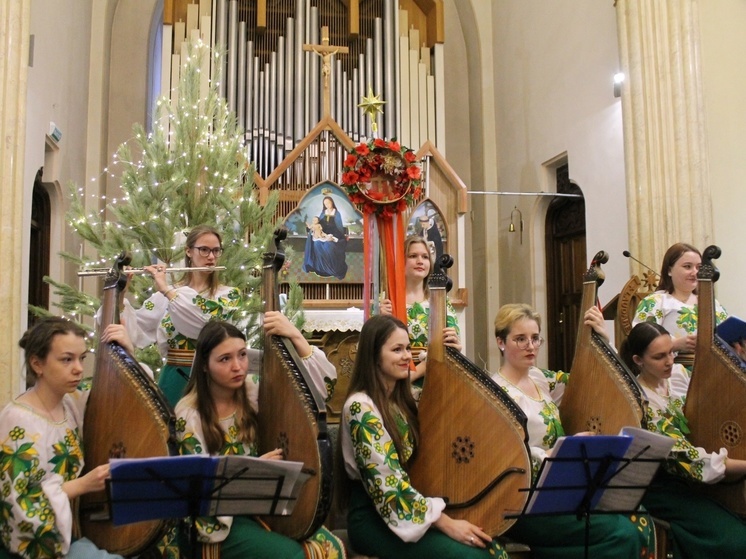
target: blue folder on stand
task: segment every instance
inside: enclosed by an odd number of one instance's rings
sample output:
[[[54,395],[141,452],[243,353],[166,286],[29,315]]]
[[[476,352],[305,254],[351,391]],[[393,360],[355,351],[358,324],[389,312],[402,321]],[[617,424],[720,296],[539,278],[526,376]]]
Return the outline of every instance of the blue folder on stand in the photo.
[[[550,457],[543,463],[536,486],[530,495],[525,514],[536,514],[568,513],[583,510],[593,510],[601,498],[603,490],[618,470],[633,439],[628,436],[569,436],[559,438]]]
[[[139,459],[115,459],[110,461],[111,474],[108,486],[113,524],[118,525],[164,518],[181,518],[190,516],[287,515],[293,511],[298,493],[309,476],[301,471],[304,463],[261,459],[244,456],[223,456],[189,455]]]

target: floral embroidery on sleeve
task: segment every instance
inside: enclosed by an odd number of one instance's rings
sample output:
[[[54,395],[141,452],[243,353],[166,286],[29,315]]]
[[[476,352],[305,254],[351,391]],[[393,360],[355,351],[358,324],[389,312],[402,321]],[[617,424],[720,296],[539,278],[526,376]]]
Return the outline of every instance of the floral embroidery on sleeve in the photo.
[[[349,428],[355,451],[356,460],[365,488],[385,522],[395,526],[401,521],[422,524],[428,509],[428,501],[413,488],[407,474],[401,466],[398,454],[393,442],[383,428],[383,423],[368,404],[355,401],[350,406]],[[407,428],[403,433],[407,451],[411,454],[411,444]],[[397,421],[400,427],[405,424],[401,421]]]

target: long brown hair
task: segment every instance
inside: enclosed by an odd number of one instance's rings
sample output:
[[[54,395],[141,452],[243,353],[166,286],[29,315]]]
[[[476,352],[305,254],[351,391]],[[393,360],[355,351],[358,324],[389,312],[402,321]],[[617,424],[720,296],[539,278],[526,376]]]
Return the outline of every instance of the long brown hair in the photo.
[[[28,387],[34,386],[38,376],[31,365],[31,359],[36,358],[44,361],[49,353],[55,336],[71,333],[81,338],[86,338],[86,332],[79,324],[60,317],[53,316],[43,318],[24,333],[18,343],[25,353],[26,383]]]
[[[185,398],[199,413],[205,438],[205,443],[209,454],[217,454],[223,446],[225,434],[220,424],[216,406],[211,396],[210,389],[209,357],[214,348],[229,338],[235,338],[247,341],[244,335],[236,326],[224,321],[210,321],[203,328],[197,340],[194,359],[189,380],[185,390]],[[251,406],[245,389],[240,389],[235,392],[234,396],[236,403],[236,421],[238,428],[238,439],[246,445],[251,445],[256,439],[257,420],[255,412]]]
[[[222,248],[222,236],[214,227],[207,225],[200,225],[193,228],[186,237],[186,247],[194,250],[197,241],[202,235],[211,234],[216,236]],[[216,271],[210,274],[208,282],[210,297],[214,297],[217,290],[220,284],[219,279],[219,272]],[[191,273],[187,272],[182,280],[182,284],[187,285],[191,282]],[[185,253],[185,261],[186,267],[193,267],[192,259]]]
[[[660,275],[660,282],[658,286],[658,290],[673,294],[674,288],[673,282],[670,271],[674,264],[687,252],[693,252],[697,254],[701,257],[700,251],[695,247],[689,244],[680,242],[673,245],[666,251],[662,263]]]
[[[392,439],[402,466],[406,469],[408,461],[403,453],[404,442],[395,418],[395,411],[401,411],[409,428],[414,450],[409,460],[414,457],[419,439],[419,424],[417,412],[417,406],[411,391],[410,379],[397,380],[391,394],[387,395],[380,366],[380,356],[382,347],[396,329],[401,329],[408,335],[406,326],[397,318],[387,315],[376,315],[366,321],[360,333],[357,354],[346,398],[357,392],[364,392],[372,399],[382,416],[384,427]],[[349,495],[351,483],[345,472],[343,454],[338,440],[335,463],[335,499],[338,512],[345,509]]]
[[[412,394],[409,379],[397,380],[391,394],[387,395],[380,366],[381,349],[395,330],[399,328],[408,333],[407,328],[398,318],[386,315],[377,315],[365,322],[360,334],[356,358],[347,395],[348,397],[355,392],[364,392],[371,398],[382,415],[384,427],[391,437],[399,456],[400,463],[406,468],[407,461],[402,452],[404,448],[402,435],[399,431],[395,417],[395,410],[401,411],[410,429],[410,434],[415,450],[419,439],[419,426],[416,403]]]

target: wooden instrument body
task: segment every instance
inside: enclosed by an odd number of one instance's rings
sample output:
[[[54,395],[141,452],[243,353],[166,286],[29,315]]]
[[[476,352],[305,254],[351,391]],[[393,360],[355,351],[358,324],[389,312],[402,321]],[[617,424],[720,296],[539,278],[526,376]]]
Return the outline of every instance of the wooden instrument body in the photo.
[[[703,263],[698,274],[698,327],[693,369],[684,410],[690,429],[689,441],[711,452],[725,447],[730,458],[746,460],[746,367],[730,347],[715,334],[715,301],[713,284],[719,274],[710,261],[720,255],[720,248],[710,246],[703,252]],[[701,488],[708,494],[717,499],[737,514],[746,517],[746,486],[743,481],[736,484],[717,484]]]
[[[99,343],[96,353],[96,363],[91,390],[84,415],[83,434],[85,465],[85,473],[100,465],[108,463],[110,458],[144,458],[176,454],[175,423],[173,412],[155,383],[128,352],[116,343]],[[102,491],[84,495],[80,497],[79,518],[82,533],[99,547],[112,553],[126,556],[137,555],[161,539],[171,525],[169,520],[148,521],[119,526],[111,522],[107,495]],[[102,312],[102,325],[111,323],[115,314],[117,293],[114,285],[105,288]]]
[[[633,375],[607,342],[584,323],[584,313],[596,303],[597,284],[600,278],[600,264],[609,260],[605,252],[598,252],[584,278],[581,314],[575,352],[567,385],[559,407],[561,422],[565,431],[569,435],[587,431],[605,435],[618,435],[622,427],[629,426],[641,427],[644,417],[644,399],[643,392]]]
[[[305,366],[289,340],[276,336],[267,336],[265,339],[262,376],[259,387],[258,439],[261,454],[280,447],[286,460],[304,462],[303,471],[312,474],[299,493],[297,502],[292,514],[286,517],[272,516],[262,518],[272,529],[296,540],[308,538],[321,526],[331,507],[333,458],[332,446],[327,431],[324,399],[315,387]],[[276,292],[276,275],[285,257],[279,251],[279,240],[276,239],[278,252],[265,255],[263,275],[263,293],[267,310],[279,310]]]
[[[476,524],[493,537],[503,533],[516,521],[504,516],[521,513],[529,493],[521,490],[529,488],[531,483],[531,464],[525,415],[518,405],[484,372],[455,349],[444,346],[442,332],[445,325],[445,283],[440,287],[432,283],[438,280],[437,267],[430,284],[430,323],[426,376],[419,404],[420,440],[415,457],[408,469],[414,487],[425,496],[445,498],[449,516]]]

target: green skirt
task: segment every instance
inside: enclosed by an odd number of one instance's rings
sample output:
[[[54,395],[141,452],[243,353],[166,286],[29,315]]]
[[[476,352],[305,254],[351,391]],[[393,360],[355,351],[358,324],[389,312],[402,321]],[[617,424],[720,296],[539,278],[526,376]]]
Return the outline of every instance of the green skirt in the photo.
[[[612,514],[592,514],[590,518],[590,529],[587,542],[588,550],[587,557],[594,559],[655,559],[655,536],[650,517],[645,513],[632,515]],[[583,559],[586,555],[586,522],[584,518],[579,519],[574,515],[536,516],[521,516],[506,534],[510,538],[530,546],[533,559]]]
[[[452,539],[435,528],[430,528],[418,542],[404,542],[388,527],[375,508],[373,503],[360,482],[352,486],[347,517],[348,534],[351,544],[356,552],[382,559],[487,559],[510,559],[506,551],[494,540],[488,549],[480,549],[465,545]]]
[[[220,549],[219,553],[220,559],[306,559],[306,547],[315,549],[307,556],[322,559],[329,559],[333,558],[342,559],[346,556],[342,542],[323,526],[305,542],[298,542],[277,532],[272,532],[250,517],[240,516],[235,516],[229,533],[225,540],[219,544]],[[193,557],[188,537],[181,537],[181,557]],[[201,546],[213,544],[197,544],[201,547],[197,557],[203,557]]]
[[[673,542],[674,557],[695,559],[721,557],[725,558],[746,557],[746,523],[716,502],[696,493],[688,482],[681,478],[663,472],[658,474],[644,496],[642,503],[652,515],[669,523]]]

